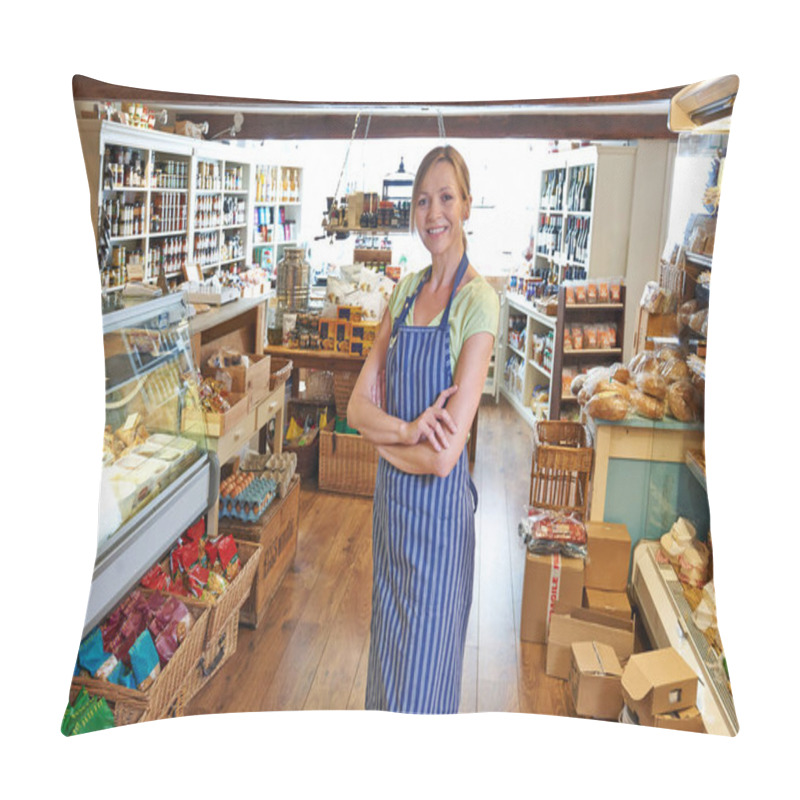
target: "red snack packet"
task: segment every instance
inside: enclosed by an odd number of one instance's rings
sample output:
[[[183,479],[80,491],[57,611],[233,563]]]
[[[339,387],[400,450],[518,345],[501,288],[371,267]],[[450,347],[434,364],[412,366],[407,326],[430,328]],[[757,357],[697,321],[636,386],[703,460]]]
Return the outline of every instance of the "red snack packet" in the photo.
[[[215,540],[208,540],[205,544],[205,552],[208,559],[208,566],[213,568],[217,561],[218,557],[218,548]]]
[[[226,535],[219,540],[217,545],[218,551],[218,557],[223,568],[227,568],[228,564],[232,561],[233,557],[238,554],[238,547],[232,535]]]
[[[197,564],[188,574],[188,588],[191,594],[197,597],[201,597],[205,589],[208,578],[209,570]]]
[[[189,540],[198,541],[205,534],[205,518],[201,517],[200,519],[186,530],[185,535]]]
[[[167,581],[167,575],[160,564],[155,564],[144,576],[141,581],[141,585],[148,589],[157,590],[165,590]],[[155,594],[150,598],[155,597]]]

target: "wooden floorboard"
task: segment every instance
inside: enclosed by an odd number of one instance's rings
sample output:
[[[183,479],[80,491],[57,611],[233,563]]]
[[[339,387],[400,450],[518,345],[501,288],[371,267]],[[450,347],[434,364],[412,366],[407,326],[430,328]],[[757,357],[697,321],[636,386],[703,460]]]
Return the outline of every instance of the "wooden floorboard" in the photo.
[[[313,709],[364,709],[371,595],[371,500],[319,491],[313,478],[302,482],[297,554],[293,565],[275,594],[257,630],[239,628],[237,650],[187,706],[186,714]],[[476,564],[472,607],[468,624],[460,713],[492,711],[571,715],[566,682],[545,676],[545,647],[519,641],[519,622],[525,553],[516,527],[527,500],[533,433],[504,399],[484,398],[481,405],[475,462],[470,470],[480,498],[476,520]]]

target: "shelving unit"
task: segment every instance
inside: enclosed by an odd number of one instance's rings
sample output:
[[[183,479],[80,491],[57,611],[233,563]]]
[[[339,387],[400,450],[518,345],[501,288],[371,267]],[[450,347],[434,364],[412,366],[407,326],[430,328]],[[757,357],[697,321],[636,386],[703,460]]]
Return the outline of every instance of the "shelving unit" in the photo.
[[[525,422],[533,428],[538,420],[547,417],[547,405],[540,406],[537,413],[531,406],[532,395],[537,389],[550,395],[552,376],[549,366],[550,355],[545,354],[546,346],[537,346],[536,342],[551,341],[550,354],[556,338],[555,330],[556,318],[545,315],[520,296],[507,294],[501,319],[503,335],[500,358],[504,366],[504,372],[499,390],[520,415]],[[524,346],[518,347],[509,341],[509,321],[515,318],[524,320]],[[514,369],[509,369],[510,358],[518,366]]]
[[[300,229],[302,170],[296,167],[256,164],[254,170],[253,203],[251,249],[253,263],[272,272],[282,257],[284,248],[298,246],[297,233]]]
[[[297,245],[301,208],[301,169],[294,167],[256,165],[245,148],[96,120],[80,120],[79,127],[90,189],[92,217],[95,221],[102,285],[105,291],[120,289],[128,279],[156,283],[162,270],[167,281],[184,281],[184,266],[197,263],[206,278],[232,269],[240,270],[253,263],[274,268],[285,246]],[[268,220],[263,229],[259,227],[259,213]],[[258,176],[265,170],[271,184]]]
[[[535,242],[534,274],[553,275],[557,284],[570,277],[578,279],[583,277],[625,275],[629,237],[631,230],[630,210],[633,197],[637,147],[592,146],[553,154],[541,173]]]
[[[558,314],[556,324],[556,334],[550,396],[549,419],[558,420],[565,413],[578,411],[577,398],[569,392],[565,378],[569,377],[570,382],[574,376],[595,366],[612,364],[623,360],[623,347],[625,328],[625,302],[626,294],[624,284],[620,292],[621,303],[597,303],[567,304],[565,286],[559,288]],[[616,325],[616,346],[608,348],[565,349],[564,344],[566,327],[573,323],[586,324],[609,323]],[[575,370],[572,378],[564,370]]]

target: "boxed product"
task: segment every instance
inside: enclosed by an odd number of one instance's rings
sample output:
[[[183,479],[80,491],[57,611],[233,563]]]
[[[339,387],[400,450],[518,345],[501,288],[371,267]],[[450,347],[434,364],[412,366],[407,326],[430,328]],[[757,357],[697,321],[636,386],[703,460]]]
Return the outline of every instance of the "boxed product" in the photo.
[[[653,727],[700,733],[706,733],[705,727],[701,713],[697,707],[693,706],[692,707],[678,711],[663,714],[653,715]]]
[[[586,587],[584,593],[584,607],[593,610],[615,615],[625,619],[630,619],[632,615],[632,611],[627,592],[614,592]]]
[[[636,713],[641,725],[655,725],[655,716],[691,709],[696,703],[698,678],[692,669],[674,648],[669,647],[642,653],[631,656],[623,671],[621,683],[625,704]]]
[[[611,646],[595,641],[574,642],[571,647],[571,661],[569,677],[570,688],[576,713],[580,716],[600,719],[617,720],[623,707],[621,684],[622,667],[614,650]]]
[[[585,574],[585,585],[589,588],[620,592],[625,591],[627,587],[631,552],[631,539],[625,524],[603,522],[586,522],[588,541],[588,556]]]
[[[584,562],[582,558],[569,558],[559,554],[547,555],[535,555],[527,551],[523,587],[520,629],[520,638],[525,641],[540,643],[546,643],[551,619],[554,613],[581,606],[584,582]]]
[[[632,619],[624,620],[616,616],[583,608],[574,608],[567,613],[557,613],[552,616],[547,640],[546,675],[567,680],[569,676],[572,643],[582,641],[597,641],[612,647],[621,663],[625,663],[632,653],[634,645],[634,623]]]

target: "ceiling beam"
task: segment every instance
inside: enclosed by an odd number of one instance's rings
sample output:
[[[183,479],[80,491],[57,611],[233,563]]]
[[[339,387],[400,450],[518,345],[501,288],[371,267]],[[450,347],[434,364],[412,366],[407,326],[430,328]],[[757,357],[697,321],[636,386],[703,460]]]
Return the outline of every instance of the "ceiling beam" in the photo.
[[[658,114],[644,108],[650,103],[671,99],[683,86],[635,94],[529,100],[457,102],[360,103],[269,100],[169,92],[109,84],[76,74],[73,78],[73,95],[76,102],[135,101],[150,105],[176,108],[176,120],[209,121],[209,137],[230,127],[234,108],[244,111],[244,123],[236,138],[260,140],[349,139],[353,134],[355,115],[360,110],[363,118],[369,117],[368,139],[428,137],[438,138],[440,119],[448,137],[463,138],[606,139],[677,138],[668,128],[668,110]],[[366,130],[365,119],[355,136],[362,136]],[[432,110],[427,115],[419,110],[428,107]],[[622,103],[627,107],[624,113],[619,110]]]

